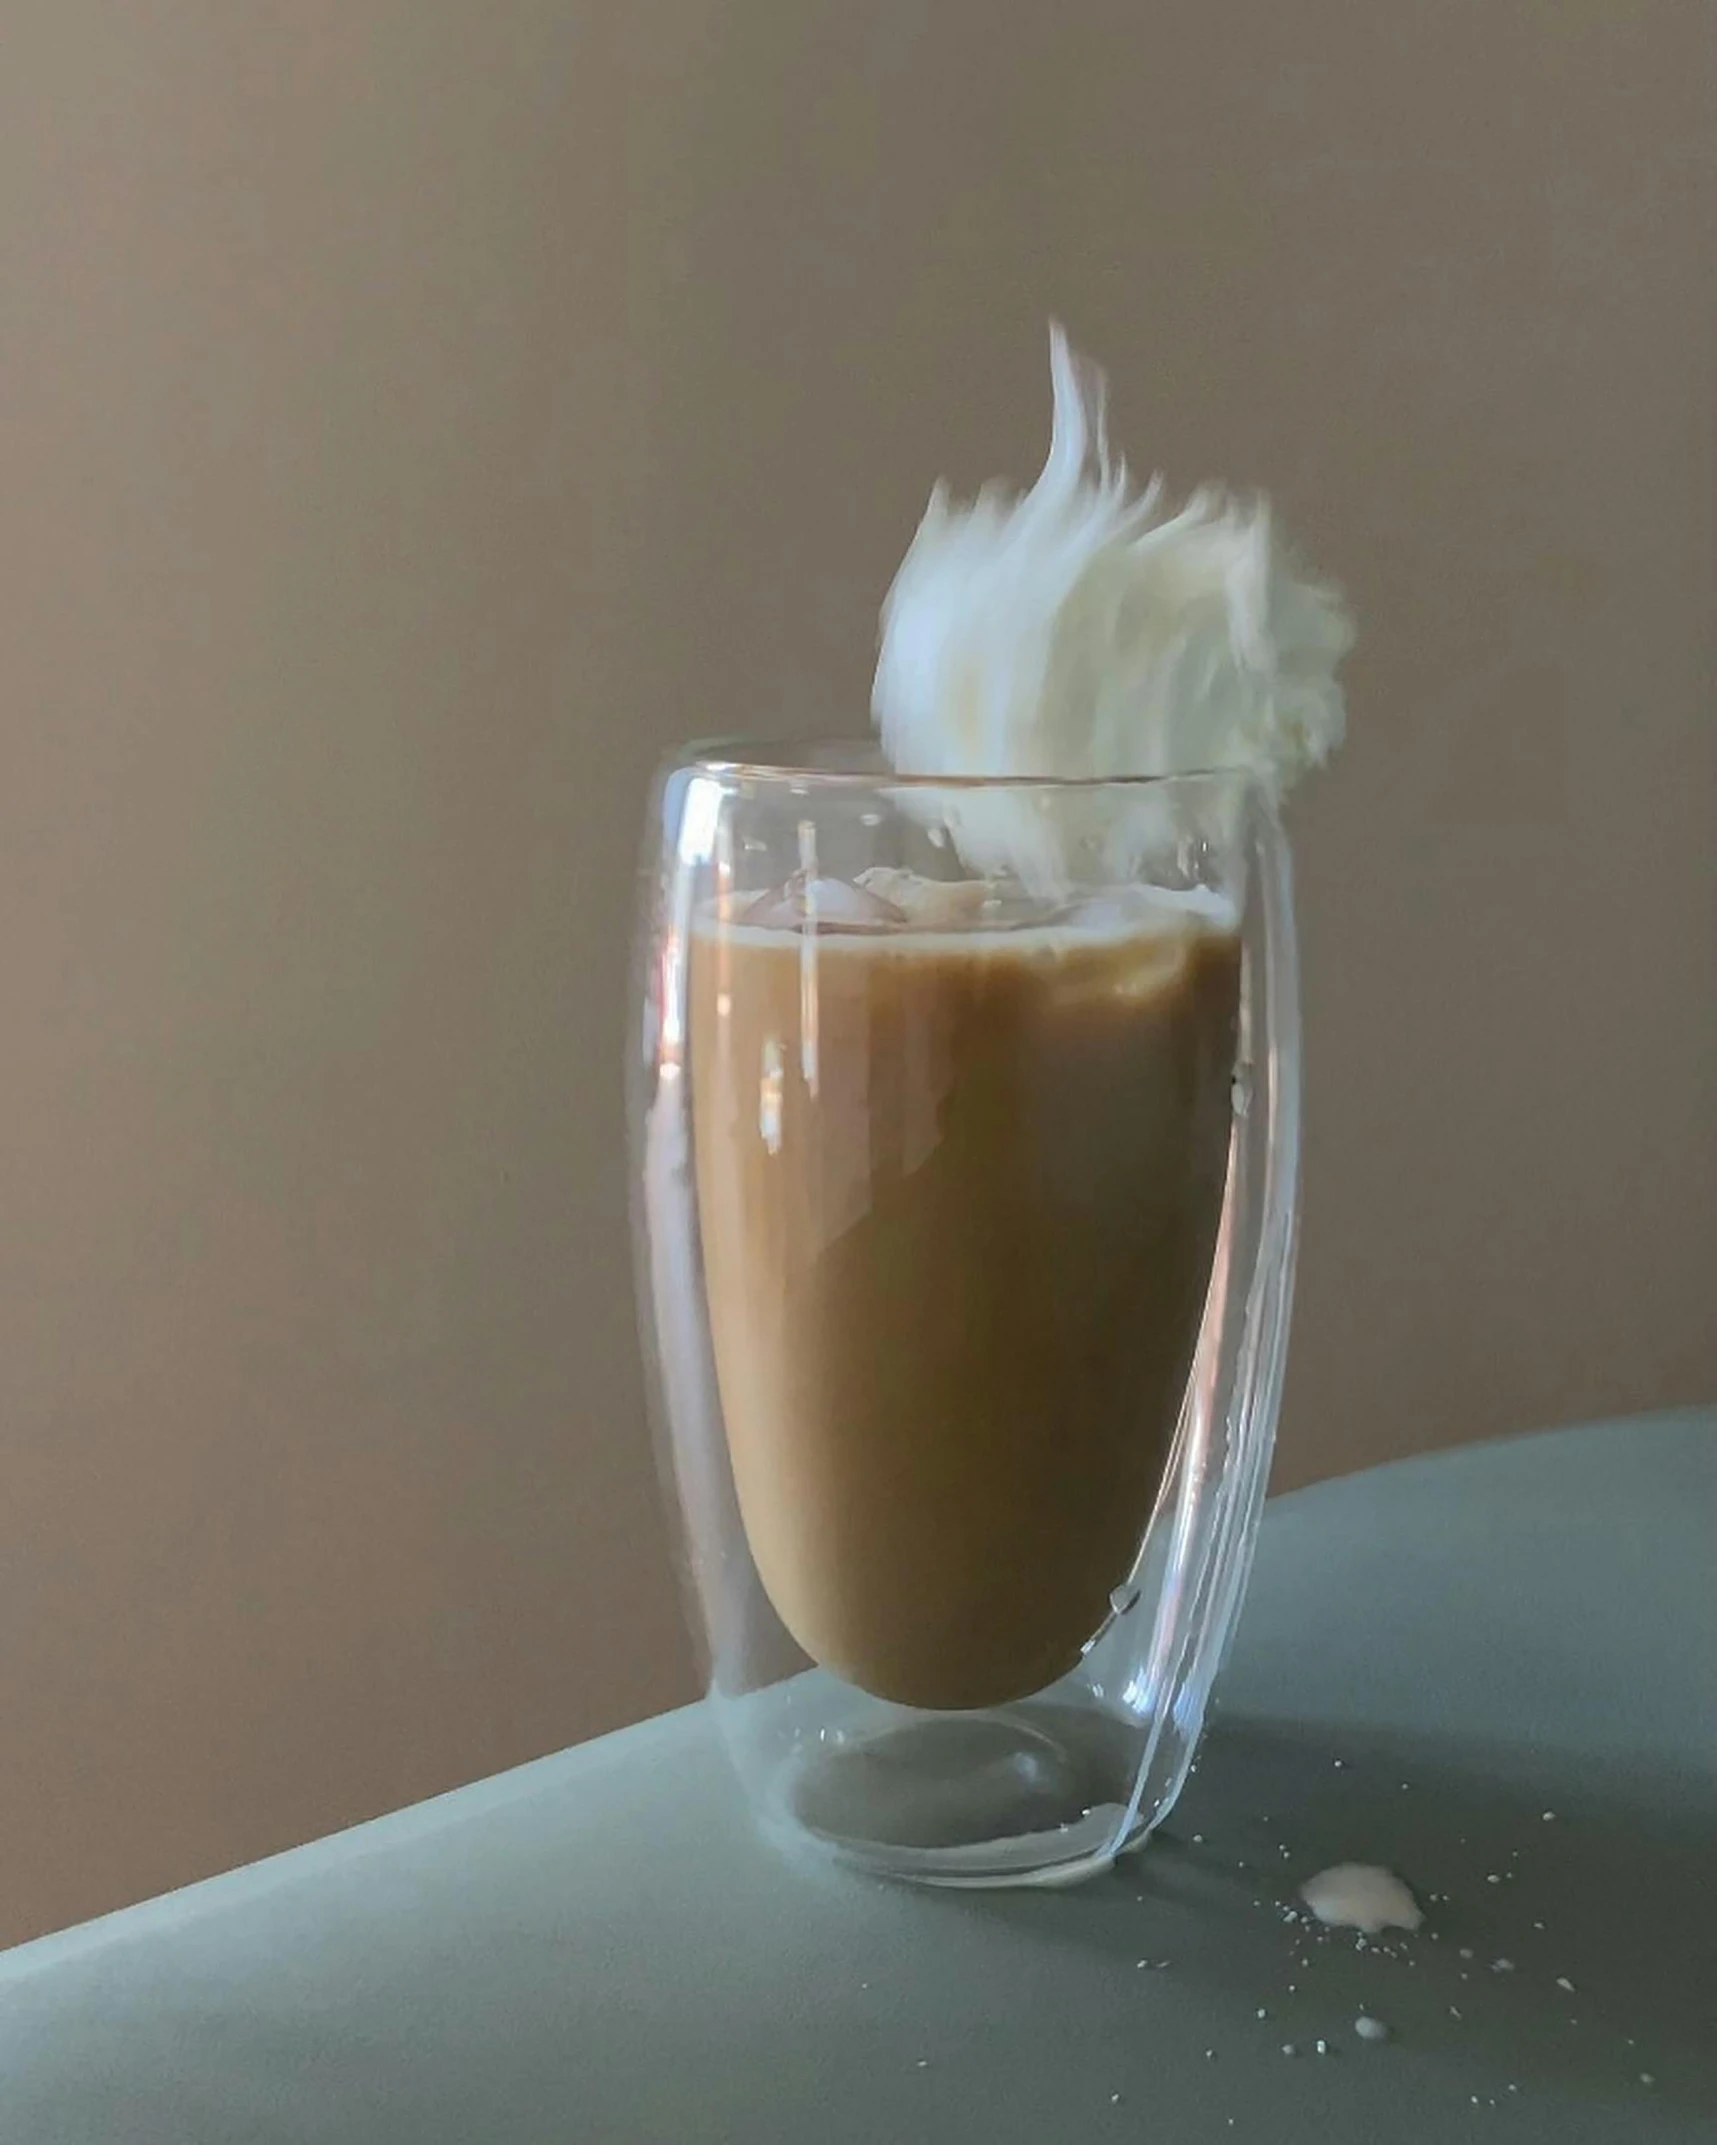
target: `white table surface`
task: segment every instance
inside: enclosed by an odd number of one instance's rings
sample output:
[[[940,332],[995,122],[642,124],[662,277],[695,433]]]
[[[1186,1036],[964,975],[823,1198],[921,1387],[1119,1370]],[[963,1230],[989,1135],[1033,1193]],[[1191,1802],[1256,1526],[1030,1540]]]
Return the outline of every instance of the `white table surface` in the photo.
[[[1167,1833],[1112,1875],[1070,1892],[958,1895],[916,1892],[781,1858],[753,1839],[700,1707],[633,1729],[0,1957],[0,2141],[6,2144],[524,2145],[524,2141],[1153,2141],[1386,2145],[1413,2140],[1659,2141],[1717,2139],[1717,1582],[1717,1416],[1696,1411],[1480,1446],[1320,1486],[1271,1507],[1245,1622],[1202,1763]],[[1342,1858],[1395,1864],[1434,1900],[1426,1929],[1393,1957],[1303,1935],[1281,1915],[1305,1875]],[[1362,2005],[1391,2025],[1386,2045],[1357,2042],[1351,2024]]]

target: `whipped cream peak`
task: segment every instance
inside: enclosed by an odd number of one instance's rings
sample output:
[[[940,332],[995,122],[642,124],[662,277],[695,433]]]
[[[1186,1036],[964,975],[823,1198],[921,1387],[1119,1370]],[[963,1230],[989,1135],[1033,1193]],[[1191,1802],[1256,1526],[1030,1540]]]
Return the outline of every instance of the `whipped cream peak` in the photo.
[[[961,505],[939,484],[885,601],[872,707],[886,755],[899,773],[1094,779],[1243,768],[1280,790],[1331,753],[1344,733],[1344,704],[1334,671],[1354,639],[1351,621],[1335,592],[1298,573],[1276,538],[1268,505],[1204,486],[1170,512],[1160,477],[1136,493],[1126,465],[1108,448],[1103,374],[1073,353],[1061,328],[1051,326],[1052,440],[1040,477],[1022,496],[991,484]]]

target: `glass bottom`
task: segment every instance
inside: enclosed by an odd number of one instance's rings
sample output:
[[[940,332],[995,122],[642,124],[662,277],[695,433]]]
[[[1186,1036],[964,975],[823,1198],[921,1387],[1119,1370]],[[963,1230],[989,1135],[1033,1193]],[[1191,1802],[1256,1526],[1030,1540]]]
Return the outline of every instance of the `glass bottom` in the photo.
[[[892,1708],[893,1719],[853,1731],[828,1731],[798,1745],[772,1782],[765,1825],[786,1844],[807,1842],[868,1873],[943,1886],[1069,1885],[1107,1870],[1119,1854],[1139,1844],[1166,1811],[1131,1808],[1116,1795],[1136,1774],[1139,1722],[1114,1718],[1095,1708],[1029,1700],[1004,1709],[962,1714],[915,1714]]]

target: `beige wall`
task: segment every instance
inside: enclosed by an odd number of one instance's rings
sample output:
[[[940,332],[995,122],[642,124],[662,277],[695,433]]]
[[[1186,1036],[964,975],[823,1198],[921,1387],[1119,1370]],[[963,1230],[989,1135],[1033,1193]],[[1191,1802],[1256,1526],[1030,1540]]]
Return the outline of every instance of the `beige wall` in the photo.
[[[616,1069],[634,831],[646,769],[669,740],[728,727],[807,731],[861,722],[877,601],[934,474],[1029,473],[1043,440],[1046,313],[1110,361],[1120,431],[1142,459],[1264,483],[1360,610],[1351,749],[1299,811],[1313,1080],[1304,1285],[1282,1465],[1294,1479],[1441,1441],[1708,1394],[1717,1386],[1714,923],[1712,75],[1694,0],[1452,0],[1420,7],[772,0],[15,0],[0,81],[0,1201],[0,1833],[9,1843],[0,1936],[20,1936],[406,1800],[677,1699],[687,1686],[641,1422],[626,1274]]]

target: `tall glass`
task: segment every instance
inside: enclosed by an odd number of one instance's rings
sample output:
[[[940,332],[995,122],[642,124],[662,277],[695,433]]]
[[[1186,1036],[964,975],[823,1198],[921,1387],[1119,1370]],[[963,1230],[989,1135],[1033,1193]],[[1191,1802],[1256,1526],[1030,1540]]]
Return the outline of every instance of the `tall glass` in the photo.
[[[1067,1881],[1104,1866],[1162,1822],[1184,1783],[1246,1582],[1278,1412],[1296,1244],[1299,1059],[1296,959],[1288,852],[1271,796],[1238,772],[1109,783],[900,779],[863,747],[804,748],[792,765],[766,748],[693,748],[658,780],[648,827],[631,1089],[638,1286],[653,1410],[712,1707],[760,1823],[876,1872],[951,1885]]]

